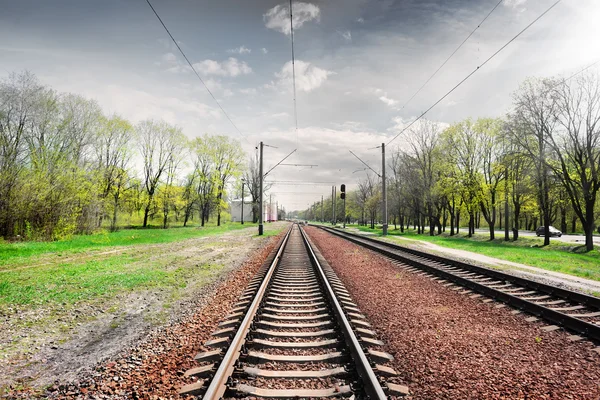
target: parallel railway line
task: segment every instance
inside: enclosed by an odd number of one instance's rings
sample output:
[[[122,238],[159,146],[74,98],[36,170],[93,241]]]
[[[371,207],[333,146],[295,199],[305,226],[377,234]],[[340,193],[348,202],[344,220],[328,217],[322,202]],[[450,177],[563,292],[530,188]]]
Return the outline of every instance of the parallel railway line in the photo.
[[[231,313],[220,323],[220,329],[212,334],[213,339],[204,344],[210,350],[199,353],[195,358],[201,365],[186,372],[186,376],[193,376],[197,381],[180,389],[182,394],[201,396],[205,399],[232,398],[337,398],[346,397],[380,399],[407,393],[407,387],[391,383],[396,374],[386,363],[392,360],[391,355],[379,350],[384,343],[376,339],[376,335],[334,272],[313,247],[301,227],[294,224],[241,296]]]
[[[542,329],[550,331],[562,327],[574,333],[571,340],[578,340],[584,337],[600,342],[600,298],[572,291],[511,275],[500,271],[473,265],[356,234],[326,227],[320,226],[323,230],[381,254],[394,262],[412,271],[426,273],[447,286],[455,286],[455,289],[465,288],[463,293],[475,296],[482,295],[505,304],[534,315],[531,321],[541,318],[553,324]]]

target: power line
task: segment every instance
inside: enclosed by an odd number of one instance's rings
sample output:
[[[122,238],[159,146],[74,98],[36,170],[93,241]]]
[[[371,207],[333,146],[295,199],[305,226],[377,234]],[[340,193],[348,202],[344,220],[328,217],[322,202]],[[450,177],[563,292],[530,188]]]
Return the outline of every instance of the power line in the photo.
[[[150,0],[145,0],[150,7],[161,24],[172,40],[175,45],[199,80],[204,86],[207,91],[216,103],[226,117],[240,135],[249,143],[245,135],[241,132],[225,110],[208,87],[204,81],[200,76],[188,58],[172,35],[159,15],[155,9],[150,2]]]
[[[293,84],[293,98],[294,108],[295,128],[297,144],[298,144],[298,126],[297,109],[296,92],[295,69],[294,41],[293,32],[293,23],[292,4],[292,0],[290,0],[290,23],[291,45],[291,58],[292,62]]]
[[[438,104],[442,101],[455,90],[473,75],[482,67],[488,63],[492,59],[503,50],[511,43],[515,40],[523,33],[544,16],[559,3],[563,0],[558,0],[554,3],[540,15],[530,23],[512,38],[489,57],[480,65],[476,67],[476,68],[457,84],[439,99],[431,106],[427,110],[422,113],[414,120],[410,124],[404,128],[395,136],[386,144],[388,145],[391,143],[399,136],[408,129],[425,115]]]
[[[485,17],[477,26],[460,44],[450,55],[425,82],[406,102],[402,107],[401,110],[405,108],[421,91],[433,78],[459,50],[475,32],[479,28],[504,0],[500,0]]]

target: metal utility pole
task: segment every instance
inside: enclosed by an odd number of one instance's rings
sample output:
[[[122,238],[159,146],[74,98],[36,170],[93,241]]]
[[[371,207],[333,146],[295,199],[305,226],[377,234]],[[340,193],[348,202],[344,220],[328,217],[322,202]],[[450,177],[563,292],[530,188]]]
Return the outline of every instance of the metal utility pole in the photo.
[[[337,223],[336,206],[336,202],[337,188],[338,187],[334,186],[334,191],[333,200],[333,211],[334,227]]]
[[[505,167],[505,241],[509,241],[510,240],[509,231],[509,213],[508,192],[508,169],[509,168]]]
[[[334,186],[332,186],[332,205],[331,203],[332,211],[331,220],[332,226],[334,223],[334,201],[335,199]]]
[[[264,231],[263,222],[263,211],[264,213],[263,206],[263,142],[260,142],[259,171],[259,220],[258,235],[263,235],[263,229]]]
[[[383,195],[382,203],[382,207],[383,227],[382,236],[386,236],[388,232],[388,226],[387,203],[386,181],[385,166],[385,143],[382,143],[382,189],[382,197]]]
[[[269,209],[268,222],[271,222],[272,220],[272,194],[270,194]]]
[[[321,223],[325,222],[324,221],[323,203],[323,196],[322,194],[321,205]]]
[[[343,203],[343,227],[345,230],[346,226],[346,200],[344,196]]]
[[[244,187],[245,181],[246,180],[242,179],[242,185],[241,204],[241,224],[244,224]]]
[[[278,221],[279,220],[279,216],[278,201],[276,201],[276,214],[275,221]]]

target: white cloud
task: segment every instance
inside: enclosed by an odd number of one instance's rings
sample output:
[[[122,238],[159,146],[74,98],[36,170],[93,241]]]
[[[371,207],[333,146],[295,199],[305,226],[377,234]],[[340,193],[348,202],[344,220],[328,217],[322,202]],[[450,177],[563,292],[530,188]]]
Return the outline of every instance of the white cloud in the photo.
[[[347,31],[336,31],[347,41],[351,41],[352,39],[351,33],[348,29]]]
[[[504,6],[507,7],[517,8],[524,4],[528,0],[505,0],[503,3]]]
[[[386,104],[391,107],[395,106],[398,102],[398,101],[391,98],[389,98],[386,96],[380,96],[379,99]]]
[[[243,89],[239,89],[240,93],[249,95],[253,95],[257,93],[257,90],[254,88],[247,88]]]
[[[237,77],[236,76],[249,74],[253,71],[246,62],[237,60],[236,58],[230,57],[228,60],[221,62],[209,59],[193,64],[194,68],[201,74],[206,75],[211,75]]]
[[[268,10],[263,16],[264,21],[267,28],[275,30],[288,35],[290,34],[290,22],[289,17],[290,13],[289,6],[283,5],[276,5],[276,6]],[[293,4],[293,26],[295,30],[302,27],[304,23],[314,20],[319,21],[320,17],[320,8],[316,5],[310,3],[298,2]]]
[[[251,53],[251,49],[247,48],[243,45],[239,47],[234,49],[230,49],[229,48],[228,53],[243,54],[247,54]]]
[[[169,52],[170,53],[167,53],[162,56],[162,60],[165,62],[174,62],[178,59],[177,58],[173,53]]]
[[[299,60],[295,60],[295,65],[296,87],[298,91],[309,92],[321,86],[328,78],[328,76],[334,74],[334,72],[319,68],[310,63]],[[288,61],[276,75],[279,80],[279,85],[291,88],[292,82],[292,66],[291,61]]]
[[[267,54],[268,53],[268,49],[267,49],[263,47],[261,50],[263,54]]]
[[[363,24],[364,22],[364,18],[361,17],[357,19],[356,22]]]
[[[286,112],[282,112],[278,113],[275,113],[270,115],[271,118],[282,118],[287,117],[290,115]]]

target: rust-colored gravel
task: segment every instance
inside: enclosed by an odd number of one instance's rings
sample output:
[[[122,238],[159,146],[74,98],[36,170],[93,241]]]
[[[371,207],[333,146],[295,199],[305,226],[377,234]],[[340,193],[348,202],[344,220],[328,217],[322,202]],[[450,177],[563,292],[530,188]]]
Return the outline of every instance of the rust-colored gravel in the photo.
[[[198,365],[192,358],[200,351],[206,350],[203,346],[224,316],[228,314],[235,302],[276,244],[285,231],[277,237],[271,238],[266,246],[256,252],[238,269],[233,272],[217,289],[210,299],[195,313],[183,321],[153,333],[151,337],[138,346],[115,359],[108,361],[97,367],[93,376],[83,377],[80,382],[63,386],[52,386],[48,392],[43,394],[25,390],[12,392],[9,396],[25,398],[42,396],[54,399],[85,399],[89,398],[108,399],[180,399],[178,392],[181,387],[192,381],[183,377],[185,371]]]
[[[526,314],[512,315],[510,308],[496,308],[497,302],[484,303],[446,288],[431,279],[408,272],[370,251],[310,226],[307,231],[324,256],[342,280],[358,305],[386,343],[386,348],[395,358],[393,366],[410,389],[412,399],[600,399],[600,355],[592,351],[593,345],[588,342],[571,342],[567,339],[568,333],[560,331],[546,333],[540,330],[544,322],[525,322]]]

